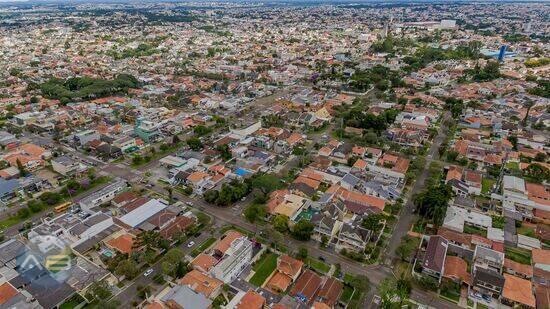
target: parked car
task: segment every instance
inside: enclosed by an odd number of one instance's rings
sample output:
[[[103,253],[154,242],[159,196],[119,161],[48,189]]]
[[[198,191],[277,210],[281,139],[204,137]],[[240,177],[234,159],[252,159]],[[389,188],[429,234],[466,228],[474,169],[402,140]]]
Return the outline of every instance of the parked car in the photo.
[[[144,276],[146,277],[150,275],[154,270],[151,268],[152,269],[147,269],[149,270],[145,271]]]
[[[187,245],[188,248],[190,248],[194,246],[195,244],[195,242],[194,241],[190,241]]]

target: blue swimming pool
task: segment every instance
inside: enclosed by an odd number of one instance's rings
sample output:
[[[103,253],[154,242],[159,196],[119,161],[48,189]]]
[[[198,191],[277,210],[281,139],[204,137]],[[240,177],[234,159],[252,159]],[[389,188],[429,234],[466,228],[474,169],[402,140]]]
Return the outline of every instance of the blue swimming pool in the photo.
[[[235,171],[235,174],[239,176],[244,176],[251,173],[251,172],[245,169],[241,168],[237,168]]]

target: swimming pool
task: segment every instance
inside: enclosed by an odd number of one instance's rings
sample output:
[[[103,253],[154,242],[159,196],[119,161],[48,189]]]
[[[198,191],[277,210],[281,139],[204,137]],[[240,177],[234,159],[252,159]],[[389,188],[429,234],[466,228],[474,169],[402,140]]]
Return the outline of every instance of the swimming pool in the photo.
[[[251,173],[251,172],[245,169],[241,168],[237,168],[235,171],[235,174],[239,176],[244,176]]]

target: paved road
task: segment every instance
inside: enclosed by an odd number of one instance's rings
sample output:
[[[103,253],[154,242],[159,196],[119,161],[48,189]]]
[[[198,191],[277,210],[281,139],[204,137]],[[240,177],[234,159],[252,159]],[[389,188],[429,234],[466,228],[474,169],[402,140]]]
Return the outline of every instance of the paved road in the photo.
[[[395,252],[400,243],[402,237],[407,233],[415,218],[415,214],[413,213],[414,207],[412,196],[424,189],[426,180],[429,172],[429,166],[431,162],[439,159],[439,153],[438,151],[440,146],[447,136],[443,125],[450,117],[450,113],[445,111],[438,133],[427,154],[426,164],[424,169],[418,177],[415,182],[412,189],[408,193],[406,197],[407,201],[401,212],[400,216],[395,226],[391,237],[388,243],[387,251],[385,249],[385,257],[391,259],[396,258]]]
[[[131,285],[128,286],[123,290],[113,297],[120,302],[119,308],[132,308],[132,302],[136,301],[139,302],[143,301],[137,296],[137,286],[147,286],[151,287],[152,292],[159,292],[162,287],[157,285],[153,281],[153,277],[158,274],[162,272],[160,258],[154,265],[150,267],[154,271],[150,274],[146,278],[143,273],[136,278],[134,280]],[[179,247],[185,254],[189,254],[194,248],[202,243],[211,236],[210,234],[205,231],[197,237],[193,237],[189,238],[186,242],[180,245]],[[194,241],[195,245],[189,249],[187,245],[190,241]]]
[[[387,277],[393,275],[389,267],[382,265],[364,265],[340,255],[335,252],[328,249],[320,248],[317,242],[313,241],[305,242],[299,241],[289,238],[284,238],[285,245],[295,251],[302,246],[307,248],[311,256],[315,257],[322,256],[328,264],[340,264],[343,272],[365,275],[375,288]],[[247,222],[241,214],[241,210],[247,202],[251,202],[251,199],[239,204],[235,207],[219,207],[211,205],[202,200],[192,199],[174,190],[173,196],[183,202],[192,202],[194,206],[215,218],[219,222],[234,225],[259,234],[263,229],[254,224]],[[418,302],[425,303],[430,302],[432,307],[439,308],[457,308],[453,304],[439,298],[432,293],[418,290],[414,290],[410,297]],[[164,195],[166,194],[166,190],[156,184],[151,190]]]

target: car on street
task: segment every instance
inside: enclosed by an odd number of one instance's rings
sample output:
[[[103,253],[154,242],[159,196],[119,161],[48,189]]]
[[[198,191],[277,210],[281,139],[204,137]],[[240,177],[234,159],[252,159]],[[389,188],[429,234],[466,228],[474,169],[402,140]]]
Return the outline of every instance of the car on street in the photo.
[[[149,270],[145,271],[144,276],[146,277],[150,275],[154,270],[151,268],[152,269],[147,269]]]
[[[190,241],[187,245],[188,248],[190,248],[194,246],[195,244],[195,242],[194,241]]]

